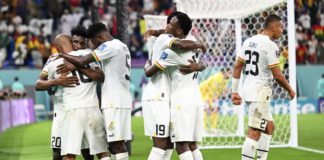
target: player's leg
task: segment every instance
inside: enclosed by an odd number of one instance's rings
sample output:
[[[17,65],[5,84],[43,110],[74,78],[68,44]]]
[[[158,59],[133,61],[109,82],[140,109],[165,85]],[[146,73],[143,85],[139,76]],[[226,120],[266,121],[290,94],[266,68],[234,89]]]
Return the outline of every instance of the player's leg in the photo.
[[[170,114],[170,107],[168,102],[156,101],[142,101],[143,111],[144,123],[145,135],[148,136],[152,137],[153,142],[153,146],[149,155],[148,160],[163,160],[166,153],[167,148],[171,148],[171,145],[169,136]]]
[[[81,153],[84,159],[85,160],[94,160],[94,156],[90,154],[90,152],[88,140],[85,134],[83,136],[81,147]]]
[[[171,142],[171,138],[169,137],[167,141],[167,144],[164,156],[163,155],[163,160],[170,160],[171,158],[174,147],[174,143]]]
[[[269,111],[268,117],[269,115],[269,118],[265,131],[264,130],[261,134],[261,136],[258,142],[258,147],[257,152],[258,160],[266,160],[268,155],[269,149],[270,144],[273,132],[274,132],[275,126],[271,113]]]
[[[199,148],[198,147],[197,142],[190,142],[189,145],[189,147],[193,155],[193,159],[196,160],[203,160],[203,157],[201,152]]]
[[[192,151],[190,148],[190,144],[192,145],[192,149],[197,150],[197,145],[196,147],[194,141],[201,141],[201,133],[200,133],[202,129],[203,117],[201,114],[203,113],[203,108],[201,107],[193,106],[193,104],[189,104],[183,103],[183,105],[177,104],[171,106],[171,134],[172,142],[176,142],[176,150],[181,160],[192,160],[194,159]],[[196,152],[199,151],[198,149]]]
[[[57,111],[57,107],[63,107],[58,105],[57,103],[54,107],[56,107],[56,110],[54,114],[52,126],[51,131],[51,145],[53,153],[53,160],[62,160],[63,158],[63,156],[61,156],[61,149],[62,131],[64,115],[64,111],[58,110]]]
[[[85,125],[86,119],[85,117],[87,113],[83,112],[83,109],[80,109],[76,110],[66,111],[65,116],[63,121],[63,125],[62,140],[62,146],[61,155],[63,155],[63,159],[69,160],[74,159],[75,159],[76,155],[80,155],[81,153],[81,144],[83,137],[83,136],[85,129]]]
[[[56,148],[52,148],[53,154],[53,160],[62,160],[63,158],[61,155],[61,149]]]
[[[267,120],[262,116],[262,110],[259,110],[263,107],[265,107],[263,103],[255,102],[246,102],[249,108],[249,114],[248,127],[249,125],[247,136],[245,140],[243,145],[241,155],[242,153],[242,160],[249,160],[254,159],[255,154],[258,143],[258,139],[259,140],[261,135],[261,131],[264,130],[267,124]]]
[[[193,156],[191,151],[189,147],[189,143],[191,142],[187,142],[183,141],[182,142],[178,142],[174,143],[176,144],[176,150],[179,156],[179,159],[182,160],[193,160]]]
[[[87,121],[83,123],[85,123],[85,136],[88,141],[91,156],[92,155],[97,155],[98,159],[110,159],[109,154],[107,149],[107,145],[106,140],[104,128],[104,119],[99,107],[92,107],[94,108],[89,108],[83,109],[83,110],[86,115],[86,117]]]
[[[193,155],[194,160],[203,160],[203,157],[201,152],[198,147],[198,142],[202,141],[203,130],[204,114],[204,107],[202,106],[198,106],[196,112],[196,118],[194,136],[194,142],[190,142],[189,145],[189,147]]]
[[[88,148],[86,149],[81,149],[82,157],[83,155],[84,160],[94,160],[94,156],[92,155],[90,155],[90,149]]]
[[[106,126],[105,124],[105,128],[107,133],[107,140],[109,144],[109,150],[111,153],[113,158],[117,160],[128,160],[128,152],[127,150],[125,141],[127,140],[131,140],[131,109],[129,108],[108,108],[103,110]]]

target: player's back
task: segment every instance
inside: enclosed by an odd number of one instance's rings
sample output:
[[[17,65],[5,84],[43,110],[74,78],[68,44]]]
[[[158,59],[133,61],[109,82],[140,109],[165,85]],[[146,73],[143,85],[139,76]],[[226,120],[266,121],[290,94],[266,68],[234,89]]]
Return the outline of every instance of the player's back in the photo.
[[[63,112],[63,106],[62,108],[63,98],[63,88],[60,86],[55,86],[51,88],[48,91],[50,95],[54,95],[54,107],[53,109],[55,113],[61,111]],[[56,62],[56,57],[57,59],[58,54],[53,54],[48,60],[44,66],[42,70],[42,72],[48,75],[48,79],[52,80],[56,78],[54,76],[55,74],[57,79],[56,70],[57,65],[61,64],[61,62]]]
[[[163,100],[168,101],[170,97],[170,86],[169,88],[170,83],[170,79],[169,79],[168,75],[163,72],[159,72],[157,73],[151,77],[143,93],[142,100]],[[161,34],[156,40],[153,46],[153,52],[151,56],[151,62],[153,63],[157,63],[157,64],[154,65],[161,66],[157,62],[163,56],[162,54],[164,50],[170,47],[174,38],[172,35],[166,34]]]
[[[244,96],[246,100],[255,100],[259,101],[259,98],[253,98],[258,97],[257,95],[263,94],[267,95],[270,93],[260,93],[259,89],[260,90],[270,90],[271,83],[273,78],[271,70],[272,67],[279,65],[279,50],[277,45],[273,42],[272,42],[268,36],[259,34],[252,37],[246,40],[243,44],[241,53],[239,53],[239,58],[245,62],[245,69],[243,72],[244,76],[243,89],[245,96]],[[269,96],[264,96],[267,97]]]
[[[85,76],[85,75],[75,70],[68,74],[68,76],[72,76],[73,75],[78,77],[79,79],[79,84],[74,87],[64,87],[63,90],[63,106],[66,111],[74,109],[83,108],[94,107],[98,107],[99,103],[96,92],[96,82]],[[86,49],[84,50],[73,51],[68,54],[70,54],[76,56],[83,56],[91,52],[90,50]],[[55,60],[53,64],[53,68],[55,68],[55,71],[57,66],[63,63],[63,58],[62,58]],[[86,66],[86,67],[95,69],[93,68],[97,67],[97,65],[93,63],[90,64]],[[57,78],[60,76],[56,72],[53,77]]]
[[[131,58],[129,50],[127,46],[118,39],[114,39],[101,44],[95,52],[98,52],[98,54],[106,54],[106,56],[101,57],[101,62],[104,74],[105,74],[105,80],[102,86],[102,108],[118,107],[121,108],[131,108],[130,80],[130,72]]]

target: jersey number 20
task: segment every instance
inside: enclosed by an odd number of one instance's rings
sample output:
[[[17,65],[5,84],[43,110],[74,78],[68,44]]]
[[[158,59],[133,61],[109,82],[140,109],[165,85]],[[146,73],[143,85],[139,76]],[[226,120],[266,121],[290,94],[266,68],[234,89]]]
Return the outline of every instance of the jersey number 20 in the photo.
[[[245,53],[246,56],[248,56],[248,58],[249,59],[245,60],[245,66],[246,64],[245,69],[246,67],[245,73],[246,75],[250,74],[256,76],[259,74],[258,62],[259,60],[259,53],[255,51],[251,52],[250,50],[246,50]],[[250,69],[248,71],[247,67],[248,68]],[[248,67],[249,66],[250,66],[252,67]]]

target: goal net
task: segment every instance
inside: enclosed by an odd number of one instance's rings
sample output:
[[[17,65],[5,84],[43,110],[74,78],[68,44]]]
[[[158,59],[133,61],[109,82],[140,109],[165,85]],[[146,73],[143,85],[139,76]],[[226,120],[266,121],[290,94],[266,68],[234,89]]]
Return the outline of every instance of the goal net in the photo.
[[[203,148],[234,148],[242,146],[245,138],[247,127],[247,106],[233,106],[230,100],[230,91],[232,70],[236,59],[236,52],[240,52],[241,45],[244,40],[260,32],[266,16],[272,13],[279,15],[285,25],[283,36],[276,42],[280,48],[281,54],[280,60],[282,72],[290,82],[295,82],[295,63],[288,58],[294,59],[288,52],[288,16],[287,3],[283,0],[230,0],[226,1],[222,0],[177,0],[177,9],[188,14],[193,19],[193,27],[190,33],[200,41],[207,45],[208,48],[207,53],[200,58],[209,65],[205,71],[199,73],[199,80],[201,92],[205,103],[204,116],[204,138],[200,145]],[[289,102],[287,92],[275,82],[273,82],[272,112],[276,127],[271,143],[271,146],[279,147],[296,146],[297,142],[296,105],[295,101]],[[166,17],[162,16],[145,15],[145,19],[147,29],[164,29],[166,25]],[[149,51],[151,51],[155,38],[150,38],[148,42]]]

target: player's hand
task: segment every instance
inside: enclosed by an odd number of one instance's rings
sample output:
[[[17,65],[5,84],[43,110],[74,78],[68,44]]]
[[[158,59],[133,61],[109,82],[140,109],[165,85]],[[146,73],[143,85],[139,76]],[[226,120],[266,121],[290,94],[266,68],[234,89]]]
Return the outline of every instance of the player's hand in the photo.
[[[153,35],[155,31],[150,29],[151,30],[148,30],[145,32],[143,38],[144,36],[144,41],[147,41],[150,36],[154,36]]]
[[[295,99],[293,98],[297,95],[296,94],[294,90],[290,90],[289,92],[290,100]]]
[[[240,105],[242,103],[242,99],[238,93],[232,93],[231,98],[233,104],[236,105]]]
[[[79,78],[78,80],[77,76],[67,76],[68,74],[68,72],[66,72],[62,74],[61,75],[60,77],[56,79],[57,84],[61,86],[68,87],[76,87],[74,86],[79,84]]]
[[[181,66],[179,70],[180,70],[181,73],[185,74],[189,74],[191,73],[199,70],[199,64],[195,62],[191,59],[190,59],[187,61],[191,64],[187,65],[185,65]]]
[[[64,63],[57,66],[56,74],[57,73],[58,74],[60,74],[72,71],[73,69],[74,71],[76,67],[71,63],[67,61],[64,61]]]

